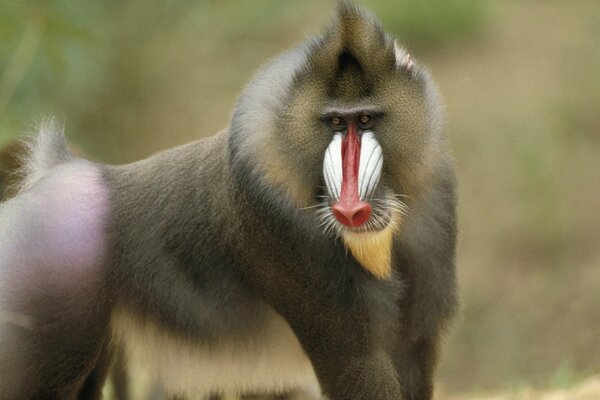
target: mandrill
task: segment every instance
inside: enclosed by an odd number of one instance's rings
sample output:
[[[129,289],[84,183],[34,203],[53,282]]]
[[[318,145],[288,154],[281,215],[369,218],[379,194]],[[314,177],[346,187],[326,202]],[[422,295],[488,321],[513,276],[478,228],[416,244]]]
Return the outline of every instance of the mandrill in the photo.
[[[210,138],[167,150],[141,161],[121,166],[98,165],[70,155],[61,129],[51,121],[42,124],[24,166],[26,174],[18,195],[0,205],[0,399],[100,399],[104,382],[112,376],[113,388],[122,400],[132,397],[130,381],[134,367],[143,369],[155,391],[170,399],[200,399],[232,394],[301,395],[314,399],[424,400],[432,398],[434,370],[441,336],[455,309],[455,179],[444,131],[444,118],[437,91],[428,73],[407,54],[370,14],[349,3],[341,3],[327,31],[268,63],[241,93],[228,128]]]

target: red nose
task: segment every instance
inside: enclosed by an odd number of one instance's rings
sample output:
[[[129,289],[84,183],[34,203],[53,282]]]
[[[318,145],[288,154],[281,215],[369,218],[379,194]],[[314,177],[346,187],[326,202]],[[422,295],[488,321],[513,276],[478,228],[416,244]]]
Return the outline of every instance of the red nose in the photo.
[[[332,206],[333,213],[336,219],[343,225],[351,227],[357,227],[365,223],[369,218],[371,216],[372,210],[371,206],[365,202],[362,201],[350,204],[337,203]]]

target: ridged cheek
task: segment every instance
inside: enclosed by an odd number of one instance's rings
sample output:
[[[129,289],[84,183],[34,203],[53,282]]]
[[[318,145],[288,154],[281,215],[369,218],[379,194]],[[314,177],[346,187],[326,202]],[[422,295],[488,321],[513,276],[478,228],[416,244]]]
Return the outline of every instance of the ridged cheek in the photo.
[[[372,131],[367,131],[362,134],[361,139],[360,160],[358,178],[358,186],[359,196],[361,200],[366,200],[370,198],[378,185],[381,175],[383,163],[383,153],[381,147]],[[323,173],[325,182],[329,196],[335,201],[339,200],[342,188],[343,174],[342,149],[343,137],[341,133],[336,133],[326,150],[323,163]]]
[[[383,155],[381,147],[372,131],[367,131],[362,134],[361,141],[361,148],[358,183],[359,193],[361,200],[366,200],[370,198],[375,190],[380,180],[383,163]]]
[[[323,165],[323,174],[328,193],[331,198],[335,200],[339,199],[341,192],[343,175],[342,162],[342,144],[343,138],[341,133],[336,133],[326,150]]]

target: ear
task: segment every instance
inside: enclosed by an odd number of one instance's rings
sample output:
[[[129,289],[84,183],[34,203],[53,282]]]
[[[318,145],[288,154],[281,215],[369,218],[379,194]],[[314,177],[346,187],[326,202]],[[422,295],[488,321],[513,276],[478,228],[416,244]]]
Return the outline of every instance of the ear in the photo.
[[[409,72],[412,72],[414,65],[411,55],[402,47],[398,44],[397,40],[394,40],[394,48],[395,62],[396,68],[405,70]]]

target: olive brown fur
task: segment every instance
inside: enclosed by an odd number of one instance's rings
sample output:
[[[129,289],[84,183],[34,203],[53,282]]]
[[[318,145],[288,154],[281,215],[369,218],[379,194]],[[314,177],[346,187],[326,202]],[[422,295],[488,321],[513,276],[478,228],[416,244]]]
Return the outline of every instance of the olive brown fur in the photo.
[[[66,155],[61,130],[46,122],[31,160],[45,160],[18,196],[0,205],[0,274],[8,271],[0,286],[12,289],[0,298],[0,379],[11,377],[12,384],[0,388],[0,399],[98,399],[112,366],[117,391],[125,400],[130,394],[123,372],[137,361],[150,366],[156,390],[178,399],[224,393],[288,393],[298,390],[316,398],[322,393],[330,399],[423,400],[431,398],[439,342],[456,308],[454,259],[456,230],[455,213],[455,179],[444,133],[444,117],[436,89],[428,73],[407,55],[368,12],[344,1],[326,32],[269,62],[246,87],[238,101],[229,127],[215,136],[162,152],[144,160],[123,166],[98,165]],[[376,110],[375,134],[384,154],[381,178],[373,196],[373,212],[389,218],[390,246],[377,242],[366,254],[391,252],[390,269],[379,274],[361,259],[342,226],[325,230],[318,212],[330,212],[330,200],[323,177],[323,157],[332,136],[323,116],[330,110]],[[35,276],[53,262],[41,231],[21,231],[25,223],[50,226],[52,207],[79,216],[73,224],[60,220],[56,235],[75,229],[92,233],[89,253],[75,257],[68,246],[53,254],[68,267],[51,269],[58,286],[47,287]],[[401,198],[409,212],[388,212],[384,198]],[[29,267],[34,284],[15,284],[20,269]],[[24,316],[33,324],[17,324],[14,315]],[[150,362],[154,352],[161,354],[156,366]],[[353,232],[366,238],[374,232]],[[63,203],[53,205],[58,192]],[[72,204],[73,211],[60,208]]]

